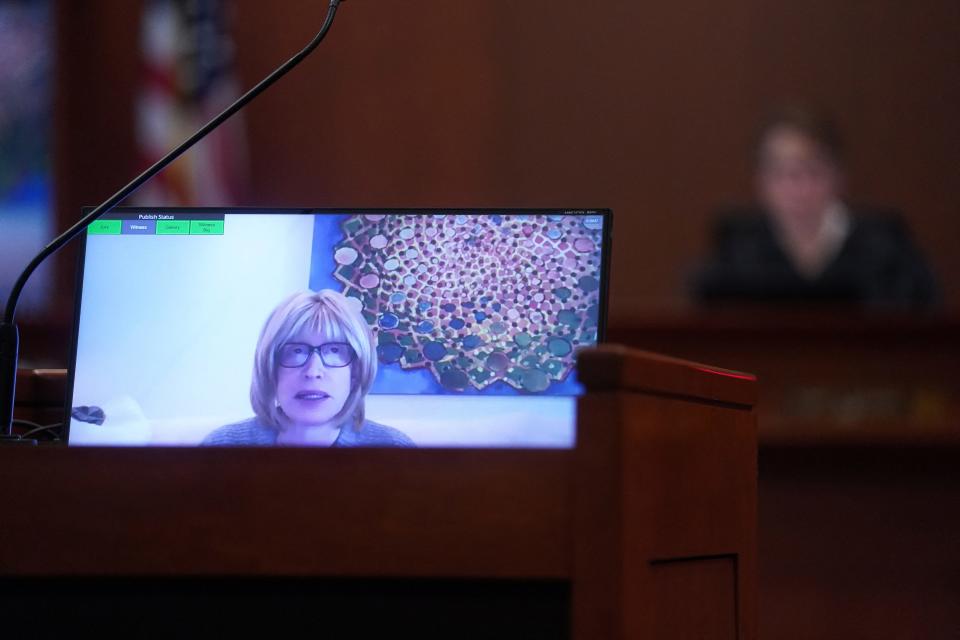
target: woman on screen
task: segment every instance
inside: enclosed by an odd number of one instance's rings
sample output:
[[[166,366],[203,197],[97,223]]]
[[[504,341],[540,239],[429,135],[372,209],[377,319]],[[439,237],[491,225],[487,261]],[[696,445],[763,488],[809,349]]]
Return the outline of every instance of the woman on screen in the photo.
[[[231,446],[246,445],[415,447],[406,435],[396,429],[365,420],[364,401],[376,375],[377,363],[372,335],[360,313],[345,296],[332,290],[298,292],[282,301],[271,314],[263,328],[257,345],[251,387],[251,402],[255,417],[242,422],[218,428],[206,437],[202,444]]]

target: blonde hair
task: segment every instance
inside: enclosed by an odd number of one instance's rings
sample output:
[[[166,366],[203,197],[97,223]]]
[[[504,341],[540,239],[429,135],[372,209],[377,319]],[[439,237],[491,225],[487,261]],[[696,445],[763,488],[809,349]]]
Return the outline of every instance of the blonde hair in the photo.
[[[261,332],[256,349],[250,394],[252,408],[262,424],[280,430],[285,429],[286,417],[277,402],[277,353],[280,347],[305,330],[312,330],[323,336],[325,340],[349,343],[356,356],[351,364],[351,391],[341,410],[333,419],[340,422],[352,417],[353,426],[358,429],[364,422],[364,399],[373,383],[377,370],[377,361],[372,334],[361,314],[359,305],[334,290],[325,289],[316,292],[308,290],[298,292],[284,299],[269,316]]]

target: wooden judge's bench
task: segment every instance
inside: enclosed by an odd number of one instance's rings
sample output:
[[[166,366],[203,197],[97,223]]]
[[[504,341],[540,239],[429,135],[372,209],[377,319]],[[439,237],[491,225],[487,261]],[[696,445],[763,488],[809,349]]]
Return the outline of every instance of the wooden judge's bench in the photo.
[[[953,315],[882,315],[743,309],[696,313],[649,315],[622,321],[609,332],[611,341],[755,373],[760,381],[757,409],[759,429],[759,627],[761,637],[788,640],[819,638],[871,639],[960,638],[960,317]]]
[[[0,450],[0,609],[4,627],[39,636],[90,628],[137,637],[195,637],[236,632],[333,635],[439,638],[687,638],[756,640],[756,383],[752,376],[617,347],[604,347],[581,354],[578,373],[588,392],[578,400],[576,447],[570,450],[312,449],[268,448],[119,449],[10,446]],[[26,374],[18,390],[20,410],[37,418],[55,395],[57,382]]]

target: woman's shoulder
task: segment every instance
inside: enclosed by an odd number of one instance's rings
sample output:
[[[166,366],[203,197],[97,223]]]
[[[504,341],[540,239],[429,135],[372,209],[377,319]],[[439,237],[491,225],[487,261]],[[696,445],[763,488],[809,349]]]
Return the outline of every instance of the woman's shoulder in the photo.
[[[416,447],[415,443],[404,433],[398,429],[367,420],[358,428],[344,427],[334,446],[341,447],[398,447],[409,448]]]
[[[258,418],[254,417],[247,420],[219,427],[205,437],[201,444],[207,446],[232,446],[255,445],[273,445],[276,441],[276,431],[260,423]]]

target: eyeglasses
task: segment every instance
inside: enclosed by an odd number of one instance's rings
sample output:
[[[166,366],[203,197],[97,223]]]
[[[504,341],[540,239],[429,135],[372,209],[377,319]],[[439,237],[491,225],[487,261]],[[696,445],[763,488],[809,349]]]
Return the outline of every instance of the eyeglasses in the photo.
[[[298,368],[306,364],[312,354],[316,351],[325,367],[340,368],[350,365],[355,357],[354,351],[348,343],[327,343],[316,346],[303,343],[292,342],[283,344],[279,349],[277,354],[278,364],[283,367],[290,368]]]

